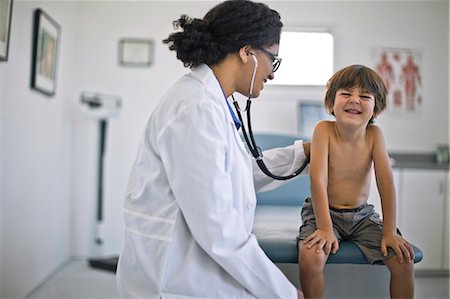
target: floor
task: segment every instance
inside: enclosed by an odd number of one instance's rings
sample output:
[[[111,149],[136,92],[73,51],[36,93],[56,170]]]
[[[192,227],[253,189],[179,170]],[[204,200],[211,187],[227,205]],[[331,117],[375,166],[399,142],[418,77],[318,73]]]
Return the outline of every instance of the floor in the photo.
[[[78,299],[107,299],[118,298],[115,282],[115,277],[113,273],[103,270],[91,268],[86,261],[77,260],[79,261],[72,261],[65,266],[34,291],[28,298],[39,298]],[[449,299],[449,277],[420,277],[416,277],[415,294],[415,299]]]
[[[79,299],[103,299],[118,298],[118,294],[116,288],[115,276],[113,272],[91,268],[86,261],[78,260],[70,262],[45,282],[28,297],[26,298],[36,298]]]

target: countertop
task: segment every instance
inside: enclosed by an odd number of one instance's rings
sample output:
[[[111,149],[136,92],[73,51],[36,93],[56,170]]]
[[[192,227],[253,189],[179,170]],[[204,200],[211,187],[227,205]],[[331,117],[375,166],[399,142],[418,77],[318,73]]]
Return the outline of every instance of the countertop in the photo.
[[[436,157],[435,153],[388,153],[391,159],[392,167],[395,168],[403,168],[424,169],[447,170],[449,170],[449,163],[439,163],[436,161]]]

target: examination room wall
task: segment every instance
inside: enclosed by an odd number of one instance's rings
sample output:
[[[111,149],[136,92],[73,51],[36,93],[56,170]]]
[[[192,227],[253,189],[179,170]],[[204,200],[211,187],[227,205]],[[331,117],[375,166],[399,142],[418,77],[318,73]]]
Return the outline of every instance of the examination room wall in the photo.
[[[447,84],[448,70],[448,1],[387,1],[380,3],[373,1],[361,2],[319,3],[296,3],[297,9],[292,9],[289,4],[276,2],[272,5],[282,14],[285,28],[326,28],[334,35],[335,54],[334,69],[336,70],[351,64],[364,64],[374,68],[376,63],[375,51],[382,47],[390,48],[411,49],[421,55],[420,66],[423,88],[423,108],[413,113],[383,113],[376,122],[383,128],[388,148],[392,152],[433,152],[438,144],[448,142],[447,110],[448,104],[448,91],[444,88]],[[255,117],[255,127],[264,131],[287,131],[296,133],[296,108],[297,100],[323,100],[324,88],[291,88],[275,86],[264,90],[260,105],[253,105]],[[433,128],[433,134],[429,133]]]
[[[11,36],[10,57],[7,63],[0,63],[0,169],[1,223],[1,293],[11,292],[22,296],[71,257],[84,257],[100,254],[119,254],[123,236],[122,208],[127,178],[145,122],[160,97],[175,79],[187,71],[161,41],[173,30],[172,21],[184,13],[201,18],[215,2],[138,1],[134,2],[106,1],[55,2],[51,1],[15,1]],[[449,127],[448,52],[449,46],[448,1],[348,1],[327,2],[319,1],[274,1],[269,4],[280,12],[285,26],[291,28],[325,28],[334,34],[335,42],[335,70],[352,63],[362,63],[373,67],[372,50],[378,47],[393,47],[419,49],[423,52],[422,63],[425,105],[421,114],[403,117],[383,115],[378,122],[384,130],[388,147],[391,151],[410,152],[433,152],[437,144],[449,142]],[[58,66],[58,83],[56,96],[49,98],[28,89],[31,49],[31,14],[34,7],[43,7],[62,27],[61,57]],[[118,95],[124,100],[119,117],[109,120],[105,161],[103,247],[99,249],[94,246],[98,132],[96,121],[82,113],[78,104],[81,91],[89,91]],[[296,133],[296,103],[302,99],[322,101],[324,87],[296,87],[266,86],[260,98],[253,105],[254,130],[259,132]],[[123,37],[150,38],[155,41],[155,61],[150,68],[132,68],[120,67],[117,62],[118,40]]]
[[[3,131],[2,129],[3,125],[3,121],[1,121],[4,117],[3,113],[4,109],[3,99],[5,99],[5,90],[0,83],[0,290],[2,289],[2,284],[3,280],[2,278],[3,266],[2,268],[3,260],[3,220],[2,222],[3,214],[3,204],[4,200],[3,191],[4,190],[3,185],[3,170],[2,172],[3,166]],[[0,82],[4,82],[6,78],[6,74],[3,68],[0,65]],[[2,292],[0,291],[0,297]]]
[[[22,298],[70,258],[71,170],[71,134],[72,129],[69,102],[72,97],[74,68],[75,4],[68,2],[63,5],[53,2],[14,1],[8,61],[0,63],[0,207],[1,248],[0,269],[1,275],[0,298]],[[40,6],[62,26],[62,36],[58,66],[57,91],[55,97],[48,97],[29,88],[30,80],[33,9]]]
[[[122,207],[125,184],[143,126],[158,99],[174,80],[186,71],[175,57],[161,42],[172,30],[171,22],[183,13],[200,18],[212,4],[207,2],[188,3],[158,2],[125,4],[121,2],[83,3],[80,9],[80,43],[79,54],[84,60],[79,66],[79,86],[81,90],[93,90],[120,95],[124,101],[120,117],[110,121],[107,146],[105,188],[105,199],[104,254],[113,254],[119,250],[122,240]],[[404,152],[432,152],[439,143],[448,143],[448,90],[446,86],[448,79],[448,1],[340,2],[273,1],[270,5],[280,11],[285,26],[291,28],[328,28],[335,36],[335,69],[354,63],[362,63],[373,67],[372,52],[376,47],[392,47],[418,49],[423,52],[422,65],[425,103],[423,111],[419,114],[402,116],[383,115],[378,122],[384,129],[389,150]],[[322,100],[324,87],[294,87],[266,86],[253,106],[254,130],[296,134],[296,104],[298,100],[305,99]],[[117,42],[121,37],[148,37],[154,39],[156,44],[154,65],[147,69],[119,68],[115,62]],[[87,223],[79,221],[73,224],[78,237],[73,242],[75,254],[85,255],[91,239],[81,236],[86,235]],[[77,203],[82,201],[86,203],[78,211],[92,211],[94,198],[77,198]],[[132,21],[122,18],[124,14],[134,15]],[[78,169],[86,174],[95,170]],[[75,148],[76,154],[81,152]],[[108,14],[101,13],[107,10]]]
[[[448,216],[445,220],[445,227],[447,227],[447,234],[445,234],[444,240],[445,252],[450,252],[449,250],[450,246],[450,221]],[[449,106],[448,115],[450,116],[450,59],[449,57],[448,66],[448,74],[449,72],[448,80],[448,84],[447,84],[449,96]],[[450,215],[450,192],[447,192],[447,215]],[[448,254],[445,258],[445,262],[444,262],[446,265],[450,265],[450,257]],[[448,131],[449,137],[449,142],[450,140],[450,117],[449,117],[447,121],[448,121],[449,133]],[[450,175],[448,175],[447,178],[447,187],[449,187],[450,185]],[[448,11],[449,19],[450,17],[450,5],[449,3]],[[449,53],[450,51],[450,39],[449,37],[448,45]],[[450,19],[448,23],[448,29],[450,34]]]

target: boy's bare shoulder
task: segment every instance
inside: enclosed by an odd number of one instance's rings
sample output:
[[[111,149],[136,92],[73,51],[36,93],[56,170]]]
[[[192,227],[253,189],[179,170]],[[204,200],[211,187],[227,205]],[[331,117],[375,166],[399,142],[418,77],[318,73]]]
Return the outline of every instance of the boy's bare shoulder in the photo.
[[[335,121],[331,120],[320,120],[316,125],[316,129],[329,129],[334,127]]]
[[[371,123],[373,124],[369,124],[367,127],[367,130],[381,130],[379,126],[375,124]]]
[[[380,127],[374,124],[369,124],[366,130],[367,133],[373,136],[377,136],[382,135],[382,131]]]
[[[333,131],[334,121],[326,120],[321,120],[315,125],[313,137],[314,140],[314,137],[318,138],[319,136],[324,137],[328,135]]]

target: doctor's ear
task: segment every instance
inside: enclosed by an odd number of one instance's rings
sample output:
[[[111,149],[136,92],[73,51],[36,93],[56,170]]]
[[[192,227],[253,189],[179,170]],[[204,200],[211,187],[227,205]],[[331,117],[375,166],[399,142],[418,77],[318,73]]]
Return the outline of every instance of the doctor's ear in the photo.
[[[251,56],[251,50],[248,45],[239,49],[239,56],[241,60],[243,63],[247,63],[248,60]]]

